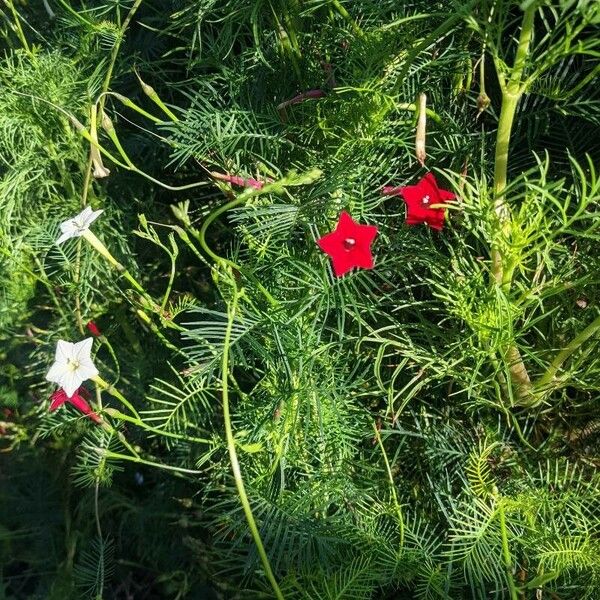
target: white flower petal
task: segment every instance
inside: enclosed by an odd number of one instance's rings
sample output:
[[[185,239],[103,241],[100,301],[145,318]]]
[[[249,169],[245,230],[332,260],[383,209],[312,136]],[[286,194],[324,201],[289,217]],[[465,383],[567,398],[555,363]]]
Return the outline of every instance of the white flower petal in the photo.
[[[56,243],[60,244],[71,238],[77,237],[81,236],[98,217],[102,214],[103,210],[93,211],[91,207],[86,207],[83,211],[73,218],[63,221],[60,225],[62,235],[58,238]]]
[[[101,210],[98,210],[96,211],[90,212],[90,214],[89,215],[85,217],[84,221],[83,221],[86,227],[86,229],[105,211]]]
[[[56,243],[60,244],[69,239],[81,235],[77,232],[79,231],[76,225],[72,219],[71,219],[60,224],[60,228],[63,234],[57,239]]]
[[[56,240],[56,244],[60,245],[69,239],[75,236],[74,235],[65,233],[64,233]]]
[[[73,345],[73,359],[80,363],[80,364],[87,361],[91,363],[91,353],[93,342],[92,336],[74,344]]]
[[[77,370],[77,373],[80,378],[82,382],[88,379],[90,379],[98,375],[98,371],[91,361],[87,361],[80,363],[80,364]]]
[[[81,385],[83,381],[79,375],[78,370],[69,370],[65,375],[60,383],[61,386],[66,393],[69,398],[73,396],[76,391]]]
[[[87,220],[92,213],[93,212],[91,207],[87,206],[77,215],[76,220],[81,223],[86,223]]]
[[[46,380],[61,385],[61,383],[64,379],[66,375],[70,370],[66,363],[55,362],[51,367],[46,376]]]
[[[61,363],[65,364],[71,359],[75,357],[75,344],[63,340],[59,340],[56,347],[55,360],[56,363]]]
[[[75,234],[77,230],[77,226],[74,219],[70,219],[66,221],[65,221],[60,224],[60,228],[63,233],[66,234]]]

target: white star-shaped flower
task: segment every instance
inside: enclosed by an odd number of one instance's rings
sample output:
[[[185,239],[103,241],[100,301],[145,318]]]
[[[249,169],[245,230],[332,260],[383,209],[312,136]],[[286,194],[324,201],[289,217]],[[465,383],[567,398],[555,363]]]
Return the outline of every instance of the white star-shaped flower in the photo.
[[[93,338],[89,337],[78,343],[72,343],[61,340],[58,341],[56,349],[55,361],[46,376],[47,380],[56,383],[61,386],[70,399],[84,381],[98,375],[98,371],[94,365],[91,358],[91,351],[93,342]]]
[[[60,244],[69,239],[82,236],[89,228],[90,225],[99,217],[103,210],[92,211],[91,207],[86,207],[82,212],[75,217],[67,220],[60,224],[60,228],[62,233],[55,243]]]

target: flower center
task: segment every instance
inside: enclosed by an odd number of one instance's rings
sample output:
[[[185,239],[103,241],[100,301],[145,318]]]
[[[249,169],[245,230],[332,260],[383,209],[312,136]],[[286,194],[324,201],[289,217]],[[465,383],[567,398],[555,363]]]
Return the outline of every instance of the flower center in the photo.
[[[425,195],[422,199],[422,203],[425,205],[428,205],[430,201],[430,197],[429,195]]]
[[[80,367],[80,365],[79,361],[72,359],[68,358],[70,359],[67,359],[67,365],[68,369],[74,372],[75,371]]]
[[[345,250],[348,251],[352,249],[355,245],[356,244],[356,240],[352,238],[346,238],[343,243]]]
[[[73,225],[75,226],[78,232],[82,232],[86,230],[87,228],[84,222],[76,218],[72,220]]]

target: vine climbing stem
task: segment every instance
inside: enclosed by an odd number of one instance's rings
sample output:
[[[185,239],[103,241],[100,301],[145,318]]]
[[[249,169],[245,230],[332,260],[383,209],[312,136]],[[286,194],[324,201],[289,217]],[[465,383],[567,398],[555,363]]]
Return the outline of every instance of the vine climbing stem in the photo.
[[[119,30],[119,34],[116,40],[111,53],[110,60],[103,84],[98,114],[102,115],[105,99],[104,93],[108,91],[114,68],[125,32],[138,9],[144,0],[136,0],[129,11]]]
[[[278,600],[284,600],[284,597],[275,578],[258,529],[246,492],[236,451],[230,412],[228,386],[230,365],[229,360],[229,350],[233,325],[240,296],[243,292],[235,288],[231,302],[228,306],[228,320],[225,334],[222,361],[222,400],[226,441],[235,482],[238,493],[251,534],[260,557],[266,575]]]
[[[230,260],[217,255],[208,245],[206,241],[206,234],[209,227],[220,215],[234,208],[243,204],[248,197],[245,193],[241,195],[220,207],[207,216],[199,232],[190,227],[190,233],[195,237],[205,253],[218,263],[223,263],[234,269],[249,278],[257,287],[271,305],[275,307],[278,303],[276,300],[252,273]]]

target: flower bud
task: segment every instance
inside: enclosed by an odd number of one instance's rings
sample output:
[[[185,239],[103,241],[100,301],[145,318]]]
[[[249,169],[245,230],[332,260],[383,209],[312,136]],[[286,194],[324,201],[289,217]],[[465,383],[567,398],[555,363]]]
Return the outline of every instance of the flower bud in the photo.
[[[96,337],[100,337],[102,334],[101,332],[97,326],[94,321],[90,320],[86,325],[87,330],[93,335]]]

